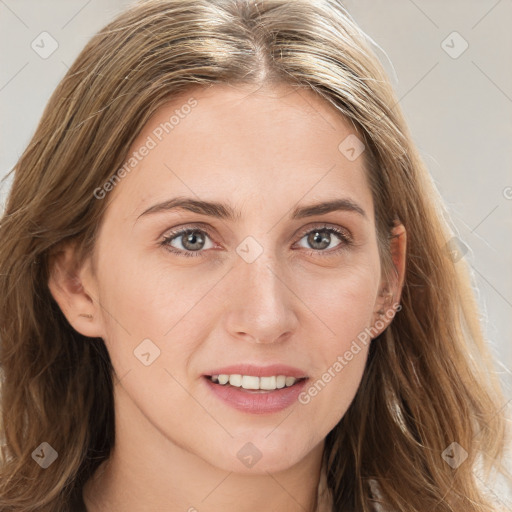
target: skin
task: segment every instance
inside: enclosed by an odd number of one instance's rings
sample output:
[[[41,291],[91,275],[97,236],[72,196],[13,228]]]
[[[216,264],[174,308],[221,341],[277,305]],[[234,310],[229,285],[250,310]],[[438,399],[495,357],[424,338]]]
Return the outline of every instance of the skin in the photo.
[[[297,403],[278,413],[256,415],[235,410],[212,395],[201,377],[210,369],[246,361],[261,365],[278,362],[301,368],[315,383],[365,329],[374,326],[386,298],[381,292],[386,286],[398,303],[404,276],[406,234],[402,225],[395,228],[392,251],[396,271],[393,281],[384,281],[377,246],[372,197],[365,173],[363,156],[350,162],[337,146],[355,130],[334,108],[307,91],[295,92],[284,85],[270,89],[217,85],[208,90],[193,90],[160,108],[134,142],[131,152],[141,147],[155,129],[193,96],[199,103],[103,200],[110,200],[92,256],[76,269],[72,246],[60,254],[49,282],[50,290],[74,329],[87,336],[104,338],[117,376],[115,387],[116,444],[111,457],[85,486],[84,497],[88,510],[227,511],[260,512],[263,496],[266,510],[314,511],[325,437],[345,414],[360,384],[369,346],[364,346],[309,404]],[[230,203],[240,214],[240,219],[232,221],[177,209],[139,217],[150,206],[177,196]],[[209,226],[200,257],[185,257],[174,254],[160,244],[172,228]],[[366,217],[352,211],[339,211],[291,221],[292,208],[341,197],[349,198],[365,210]],[[354,243],[347,245],[335,234],[324,233],[331,240],[328,248],[319,247],[307,235],[325,224],[349,231]],[[160,348],[160,356],[146,367],[134,355],[134,349],[147,337]],[[235,251],[248,235],[256,239],[264,252],[250,264]],[[251,468],[245,467],[236,454],[248,441],[255,445],[263,457]],[[171,244],[185,252],[185,236],[177,236]],[[383,316],[383,331],[392,320]]]

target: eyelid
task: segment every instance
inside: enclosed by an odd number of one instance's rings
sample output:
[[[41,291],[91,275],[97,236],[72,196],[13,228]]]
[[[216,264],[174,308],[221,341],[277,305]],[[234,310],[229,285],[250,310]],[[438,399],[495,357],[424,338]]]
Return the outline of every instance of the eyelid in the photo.
[[[338,225],[325,222],[318,223],[313,223],[308,226],[305,226],[300,232],[300,239],[305,235],[315,230],[332,229],[337,232],[339,232],[339,236],[344,236],[347,240],[352,242],[353,238],[352,234],[348,229]]]
[[[203,231],[211,237],[212,237],[213,231],[215,230],[205,223],[199,222],[197,223],[188,223],[181,225],[179,225],[173,228],[165,230],[163,234],[159,236],[159,240],[163,238],[167,239],[175,235],[184,234],[183,232],[192,231]]]
[[[330,228],[338,230],[346,236],[349,240],[353,240],[353,235],[348,229],[338,225],[325,222],[314,222],[309,225],[303,227],[299,233],[301,238],[306,234],[313,230]],[[174,228],[166,230],[159,238],[163,236],[167,238],[171,235],[179,233],[183,231],[198,229],[199,230],[204,230],[208,235],[212,236],[213,229],[206,223],[198,222],[196,223],[188,223],[183,225],[179,225]],[[293,235],[290,239],[294,239]]]

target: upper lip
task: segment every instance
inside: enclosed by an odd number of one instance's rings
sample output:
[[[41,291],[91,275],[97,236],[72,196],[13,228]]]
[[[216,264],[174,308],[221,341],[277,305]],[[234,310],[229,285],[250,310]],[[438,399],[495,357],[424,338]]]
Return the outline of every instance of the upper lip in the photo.
[[[283,375],[298,378],[296,379],[307,378],[307,374],[303,371],[297,368],[281,364],[274,364],[263,366],[257,366],[253,364],[238,364],[215,369],[204,374],[208,376],[225,374],[230,375],[238,374],[247,376],[266,377]]]

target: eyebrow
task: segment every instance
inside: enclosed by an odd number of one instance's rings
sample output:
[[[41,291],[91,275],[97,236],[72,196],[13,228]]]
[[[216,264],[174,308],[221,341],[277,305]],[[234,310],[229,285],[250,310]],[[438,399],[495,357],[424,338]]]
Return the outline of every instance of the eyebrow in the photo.
[[[148,215],[163,212],[167,212],[176,209],[181,209],[200,214],[230,221],[237,221],[241,219],[241,214],[238,212],[229,204],[210,201],[197,200],[192,198],[182,197],[177,197],[149,207],[136,218]],[[336,211],[343,211],[354,212],[366,219],[368,218],[364,209],[352,200],[348,198],[341,198],[303,206],[295,207],[291,214],[291,219],[299,219],[312,216],[325,214]]]

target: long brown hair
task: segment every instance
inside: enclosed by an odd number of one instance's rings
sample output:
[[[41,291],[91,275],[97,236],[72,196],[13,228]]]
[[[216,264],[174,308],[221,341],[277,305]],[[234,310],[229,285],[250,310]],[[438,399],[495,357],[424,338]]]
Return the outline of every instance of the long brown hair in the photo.
[[[369,512],[377,501],[398,512],[480,512],[494,510],[474,472],[479,463],[488,472],[499,464],[505,441],[505,422],[500,409],[504,401],[483,336],[471,276],[465,261],[451,259],[447,241],[453,236],[443,217],[443,204],[417,151],[384,70],[368,44],[367,38],[337,0],[148,0],[124,12],[91,39],[53,93],[33,137],[14,169],[14,179],[0,226],[1,437],[0,510],[13,511],[61,511],[109,454],[114,442],[113,383],[115,377],[103,340],[86,338],[72,329],[47,288],[53,254],[64,244],[75,243],[81,261],[91,250],[107,203],[94,193],[123,165],[132,142],[155,110],[178,94],[219,83],[260,85],[286,83],[298,90],[312,90],[335,107],[357,130],[366,145],[365,162],[372,190],[380,254],[384,265],[389,268],[389,231],[398,218],[407,229],[407,258],[401,309],[386,330],[372,341],[365,372],[355,399],[341,421],[327,436],[324,458],[335,510]],[[47,470],[35,463],[32,453],[45,441],[59,454]],[[441,455],[456,441],[468,458],[455,469]]]

